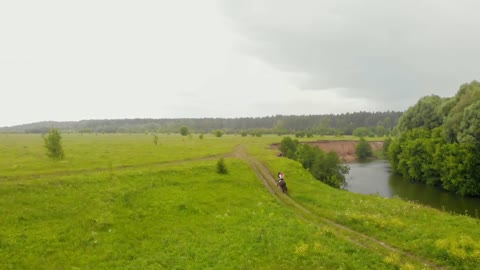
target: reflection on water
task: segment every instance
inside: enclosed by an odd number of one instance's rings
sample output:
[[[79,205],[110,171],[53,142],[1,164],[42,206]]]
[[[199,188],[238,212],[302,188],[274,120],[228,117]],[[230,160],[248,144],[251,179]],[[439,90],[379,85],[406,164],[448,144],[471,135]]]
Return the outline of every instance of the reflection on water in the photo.
[[[390,197],[397,196],[405,200],[413,201],[450,212],[454,212],[460,214],[467,214],[476,217],[480,217],[480,198],[464,197],[459,196],[434,187],[419,183],[413,183],[406,179],[392,173],[390,165],[387,161],[375,161],[366,163],[355,163],[349,164],[350,168],[350,172],[347,176],[347,185],[346,189],[353,192],[367,194],[378,194],[385,197]]]

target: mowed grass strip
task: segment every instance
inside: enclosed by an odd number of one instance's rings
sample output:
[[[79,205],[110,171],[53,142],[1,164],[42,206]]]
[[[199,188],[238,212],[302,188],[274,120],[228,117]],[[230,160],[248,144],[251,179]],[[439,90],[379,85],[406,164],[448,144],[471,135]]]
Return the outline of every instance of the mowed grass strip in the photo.
[[[388,260],[337,236],[336,231],[326,226],[316,226],[299,219],[292,210],[278,203],[266,189],[246,163],[229,157],[226,162],[230,174],[220,175],[215,172],[215,161],[202,161],[160,167],[63,176],[51,176],[42,178],[0,182],[0,269],[222,269],[396,269],[399,260]]]

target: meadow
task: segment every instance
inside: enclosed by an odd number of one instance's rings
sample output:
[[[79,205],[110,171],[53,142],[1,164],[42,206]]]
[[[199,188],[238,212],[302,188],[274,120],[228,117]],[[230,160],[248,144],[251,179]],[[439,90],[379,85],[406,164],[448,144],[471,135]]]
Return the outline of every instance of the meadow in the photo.
[[[455,216],[409,202],[351,193],[331,188],[316,180],[296,162],[278,156],[268,145],[281,141],[281,136],[245,137],[230,135],[219,138],[206,134],[202,140],[197,136],[161,135],[156,146],[150,134],[63,134],[65,160],[56,161],[46,158],[41,135],[0,134],[0,252],[0,269],[425,269],[436,268],[475,269],[480,261],[480,233],[479,220],[464,216]],[[279,193],[272,180],[277,171],[285,172],[289,190],[288,196]],[[217,174],[215,165],[220,157],[224,157],[229,174]]]

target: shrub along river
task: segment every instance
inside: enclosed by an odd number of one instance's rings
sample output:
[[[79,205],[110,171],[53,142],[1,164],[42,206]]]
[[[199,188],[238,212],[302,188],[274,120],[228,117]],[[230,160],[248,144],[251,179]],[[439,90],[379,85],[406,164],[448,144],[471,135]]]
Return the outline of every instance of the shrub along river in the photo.
[[[362,163],[349,163],[350,171],[346,177],[347,185],[346,189],[352,192],[367,194],[378,194],[384,197],[392,197],[397,196],[404,200],[412,201],[449,212],[460,214],[466,214],[478,218],[480,217],[480,198],[476,197],[463,197],[443,190],[439,188],[420,183],[414,183],[398,175],[392,173],[390,165],[386,160],[377,160],[372,162]]]

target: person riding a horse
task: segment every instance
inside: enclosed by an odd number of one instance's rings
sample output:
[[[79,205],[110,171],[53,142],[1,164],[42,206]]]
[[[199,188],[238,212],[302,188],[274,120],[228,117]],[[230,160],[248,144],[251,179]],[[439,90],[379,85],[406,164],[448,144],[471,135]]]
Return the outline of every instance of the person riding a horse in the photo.
[[[284,179],[284,174],[281,172],[279,172],[278,175],[278,179],[277,186],[278,186],[282,189],[282,193],[283,193],[287,192],[287,188],[286,183]]]

